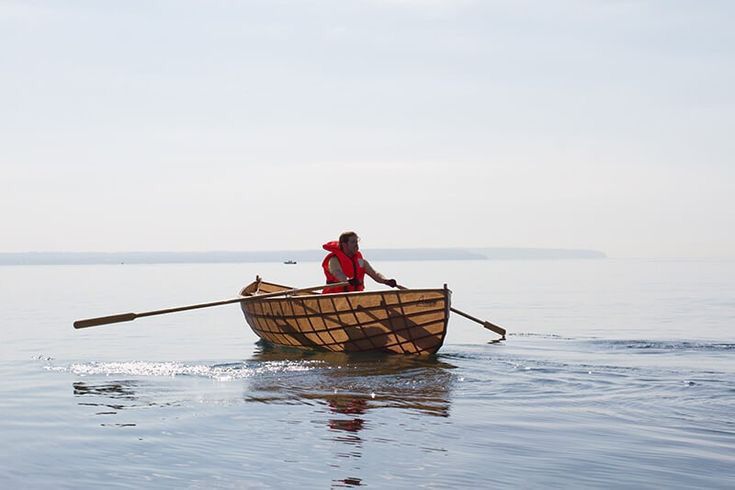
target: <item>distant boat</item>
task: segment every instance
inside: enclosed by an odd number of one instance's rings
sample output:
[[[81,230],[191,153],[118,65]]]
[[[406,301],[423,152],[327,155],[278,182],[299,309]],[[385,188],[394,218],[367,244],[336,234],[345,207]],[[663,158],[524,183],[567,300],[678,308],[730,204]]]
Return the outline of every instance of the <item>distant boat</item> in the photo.
[[[297,262],[293,260],[288,260],[284,261],[284,264],[297,264]]]

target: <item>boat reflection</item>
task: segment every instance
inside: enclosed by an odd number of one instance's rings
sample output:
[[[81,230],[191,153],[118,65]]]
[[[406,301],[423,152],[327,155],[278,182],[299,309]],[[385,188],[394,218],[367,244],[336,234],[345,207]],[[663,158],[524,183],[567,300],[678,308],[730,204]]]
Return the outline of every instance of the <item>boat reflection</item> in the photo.
[[[366,485],[359,460],[389,440],[384,437],[368,436],[370,429],[388,423],[402,425],[404,412],[435,417],[448,417],[450,412],[450,395],[454,377],[451,371],[456,367],[433,356],[427,357],[372,354],[350,354],[302,350],[269,345],[261,342],[252,357],[246,362],[260,365],[262,369],[259,375],[249,379],[245,400],[252,402],[283,404],[305,404],[317,407],[316,414],[323,413],[324,417],[311,418],[313,423],[326,426],[330,440],[336,443],[332,468],[350,476],[332,480],[332,487],[352,487]],[[291,371],[283,370],[290,365]]]
[[[260,343],[248,362],[261,364],[261,375],[249,379],[249,391],[245,397],[247,401],[267,403],[286,403],[323,404],[336,414],[363,414],[368,410],[380,408],[398,408],[435,416],[445,417],[449,415],[449,394],[453,378],[450,371],[456,367],[433,356],[425,357],[362,353],[351,354],[295,349]],[[294,373],[287,376],[275,367],[292,362]],[[272,376],[266,375],[271,369],[276,373]]]
[[[135,383],[131,381],[119,381],[106,383],[94,384],[82,382],[73,382],[73,392],[76,397],[82,397],[84,401],[79,401],[77,405],[94,407],[98,410],[94,415],[115,415],[122,410],[142,405],[134,390],[132,389]],[[134,427],[138,424],[132,423],[104,423],[100,426],[129,427]],[[149,404],[144,405],[155,405],[155,403]]]
[[[268,425],[274,438],[281,437],[286,454],[303,454],[303,443],[312,444],[328,452],[323,470],[331,473],[332,487],[354,487],[372,483],[363,466],[371,454],[379,454],[387,444],[400,446],[405,443],[400,432],[404,430],[421,430],[428,426],[446,423],[442,419],[450,416],[451,393],[457,378],[454,373],[455,366],[435,356],[424,357],[377,354],[345,354],[276,347],[261,343],[246,360],[222,363],[136,362],[83,363],[74,371],[90,377],[76,380],[72,385],[75,401],[98,416],[102,426],[129,427],[141,423],[163,423],[177,428],[178,418],[171,411],[142,413],[138,409],[151,407],[172,408],[184,412],[225,413],[232,418],[211,417],[214,430],[222,432],[222,420],[238,421],[242,411]],[[314,430],[299,431],[298,437],[292,436],[293,424],[303,424]],[[250,434],[247,424],[238,426],[239,434]],[[298,444],[295,448],[286,445],[294,441]]]
[[[114,414],[118,411],[127,408],[134,403],[137,398],[132,388],[132,382],[128,385],[125,381],[120,382],[115,382],[96,384],[90,384],[83,382],[73,382],[73,392],[76,397],[85,397],[85,401],[78,402],[79,405],[85,406],[100,407],[104,411],[96,413],[99,415],[110,414]],[[100,397],[108,402],[99,402]],[[89,396],[93,398],[86,399]]]
[[[132,380],[117,380],[109,382],[100,383],[76,382],[72,383],[74,396],[80,399],[77,404],[81,406],[99,407],[95,415],[114,415],[123,410],[161,406],[169,406],[177,404],[173,402],[153,401],[135,392],[140,389],[140,384]],[[133,426],[136,424],[109,424],[119,426]]]

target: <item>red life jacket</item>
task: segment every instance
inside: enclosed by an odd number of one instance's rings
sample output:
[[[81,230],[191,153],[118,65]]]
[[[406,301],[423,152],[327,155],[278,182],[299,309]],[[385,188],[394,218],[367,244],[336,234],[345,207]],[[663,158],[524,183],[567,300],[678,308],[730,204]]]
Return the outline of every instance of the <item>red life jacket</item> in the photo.
[[[365,270],[362,264],[362,254],[358,251],[352,257],[348,257],[341,249],[338,241],[332,241],[323,245],[324,249],[330,252],[323,261],[322,266],[328,283],[342,282],[329,271],[329,262],[332,257],[337,257],[343,272],[348,278],[357,278],[360,282],[360,286],[355,286],[349,285],[341,287],[328,287],[323,289],[323,294],[332,293],[364,290],[364,282]]]

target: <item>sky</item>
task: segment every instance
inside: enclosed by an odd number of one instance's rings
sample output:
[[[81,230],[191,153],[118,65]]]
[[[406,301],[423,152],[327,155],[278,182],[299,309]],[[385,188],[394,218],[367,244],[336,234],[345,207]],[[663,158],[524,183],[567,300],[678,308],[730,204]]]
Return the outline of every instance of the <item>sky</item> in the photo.
[[[0,252],[51,251],[179,251],[312,249],[350,229],[360,233],[362,248],[462,247],[535,247],[596,249],[615,257],[735,257],[735,2],[660,0],[524,0],[126,1],[0,1]]]

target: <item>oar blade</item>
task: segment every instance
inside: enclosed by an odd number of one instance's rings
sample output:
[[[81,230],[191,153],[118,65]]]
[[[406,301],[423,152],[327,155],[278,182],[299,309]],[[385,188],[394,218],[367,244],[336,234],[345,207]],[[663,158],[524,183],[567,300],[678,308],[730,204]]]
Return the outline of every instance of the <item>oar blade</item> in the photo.
[[[134,320],[138,316],[134,313],[126,313],[124,314],[120,314],[94,318],[80,320],[74,321],[74,328],[78,329],[114,323],[126,322]]]
[[[506,334],[506,330],[503,328],[493,324],[485,320],[482,324],[484,327],[502,336],[502,339],[505,339]]]

